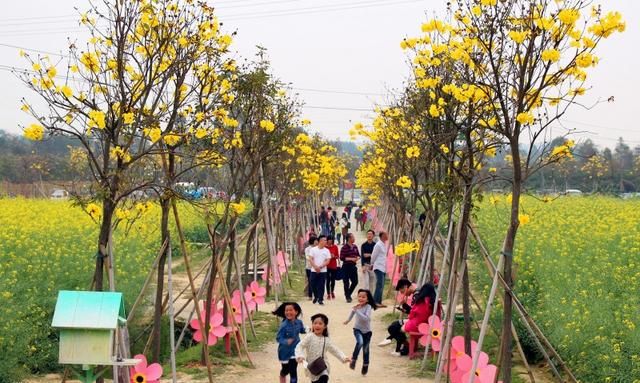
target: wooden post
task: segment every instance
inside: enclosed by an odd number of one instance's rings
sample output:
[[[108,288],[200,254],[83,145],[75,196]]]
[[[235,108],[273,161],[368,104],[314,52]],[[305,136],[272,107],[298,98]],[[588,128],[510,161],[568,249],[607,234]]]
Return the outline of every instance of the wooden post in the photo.
[[[572,382],[577,383],[577,381],[562,359],[557,353],[553,347],[540,330],[534,331],[533,326],[537,327],[532,319],[529,323],[530,318],[519,300],[513,293],[512,295],[513,300],[516,305],[516,310],[519,314],[523,323],[534,340],[538,348],[552,371],[558,382],[563,382],[563,380],[546,350],[542,345],[541,340],[545,341],[545,346],[548,347],[570,378]],[[506,286],[506,282],[502,279],[495,266],[489,257],[489,253],[474,228],[470,224],[470,229],[481,249],[481,253],[484,257],[486,263],[490,274],[495,277],[497,276],[504,287]]]
[[[170,361],[172,373],[172,382],[177,383],[176,372],[175,337],[174,312],[173,294],[172,277],[172,250],[170,245],[167,250],[168,260],[168,270],[167,283],[169,302],[168,315],[169,313],[169,322],[170,344],[171,349],[170,356]]]
[[[199,306],[197,293],[192,275],[187,252],[186,243],[180,222],[177,205],[173,197],[171,201],[173,210],[176,227],[180,239],[181,251],[183,256],[191,290],[195,309],[198,321],[202,329],[205,329],[205,321],[203,320]],[[213,373],[211,363],[209,357],[208,347],[206,340],[204,343],[204,356],[208,374],[207,374],[209,383],[213,383]]]
[[[476,371],[478,364],[480,355],[489,320],[491,311],[497,288],[498,280],[498,272],[496,272],[493,279],[492,285],[487,303],[483,320],[480,331],[479,338],[478,338],[476,350],[473,356],[472,368],[471,371]],[[504,262],[505,255],[501,254],[498,265],[498,270],[501,268]],[[472,373],[468,382],[469,383],[473,383],[475,377]]]
[[[273,236],[272,235],[271,214],[268,205],[268,197],[266,190],[264,179],[264,174],[262,161],[259,166],[259,180],[262,197],[262,208],[264,216],[264,222],[266,238],[270,261],[270,267],[277,268],[276,250]],[[274,289],[275,293],[275,307],[278,307],[279,303],[279,299],[277,285]],[[270,269],[268,274],[272,274],[275,283],[275,273]]]

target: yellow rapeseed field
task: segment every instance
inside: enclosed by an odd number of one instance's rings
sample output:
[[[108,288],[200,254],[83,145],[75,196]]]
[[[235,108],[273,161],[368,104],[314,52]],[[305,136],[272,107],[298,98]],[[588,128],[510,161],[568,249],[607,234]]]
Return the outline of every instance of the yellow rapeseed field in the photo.
[[[640,255],[640,200],[623,200],[613,197],[563,197],[553,200],[541,200],[526,196],[522,201],[524,206],[515,251],[517,294],[560,353],[570,364],[573,370],[582,382],[640,382]],[[508,196],[494,195],[484,199],[480,205],[476,223],[482,237],[494,255],[498,253],[503,240],[508,218]],[[486,277],[479,277],[486,271],[479,262],[473,272],[488,285]]]
[[[57,369],[57,348],[56,333],[51,331],[50,324],[58,290],[65,289],[89,290],[92,280],[97,246],[98,226],[86,212],[66,201],[11,199],[0,199],[0,319],[0,381],[15,381],[26,371],[39,372]],[[126,305],[131,305],[140,289],[160,246],[159,222],[160,208],[151,203],[149,208],[141,218],[133,223],[127,236],[123,225],[114,233],[117,275],[116,280],[117,290],[124,292]],[[192,208],[183,206],[182,220],[186,231],[194,231],[203,221]]]

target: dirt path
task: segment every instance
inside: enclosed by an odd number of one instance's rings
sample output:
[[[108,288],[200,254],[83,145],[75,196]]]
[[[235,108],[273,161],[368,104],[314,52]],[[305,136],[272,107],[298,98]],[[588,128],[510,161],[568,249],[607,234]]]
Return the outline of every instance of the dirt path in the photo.
[[[388,383],[391,378],[404,383],[424,383],[430,381],[424,378],[411,377],[407,357],[395,357],[390,354],[393,346],[380,347],[376,345],[387,336],[386,326],[380,317],[389,312],[390,308],[375,310],[372,321],[373,335],[371,344],[370,365],[368,376],[364,377],[360,374],[362,359],[362,353],[355,371],[350,370],[346,364],[341,364],[333,356],[329,356],[332,370],[331,375],[331,382],[342,383],[357,381],[366,381],[370,383]],[[337,299],[326,301],[324,306],[319,306],[306,299],[299,302],[303,310],[305,325],[310,325],[309,320],[310,316],[316,313],[325,313],[330,319],[329,330],[332,341],[348,356],[352,353],[355,342],[352,330],[352,322],[346,326],[342,324],[347,318],[354,303],[349,304],[345,301],[342,282],[338,280],[335,292]],[[266,346],[262,351],[250,354],[256,368],[229,371],[221,376],[216,377],[216,381],[222,382],[235,380],[245,383],[258,383],[277,382],[280,366],[277,359],[277,345],[275,341]],[[365,239],[364,233],[356,231],[356,244],[361,244]],[[301,382],[309,382],[308,378],[304,377],[301,365],[298,370]],[[355,228],[355,223],[352,219],[352,227]],[[238,374],[242,377],[238,380]]]

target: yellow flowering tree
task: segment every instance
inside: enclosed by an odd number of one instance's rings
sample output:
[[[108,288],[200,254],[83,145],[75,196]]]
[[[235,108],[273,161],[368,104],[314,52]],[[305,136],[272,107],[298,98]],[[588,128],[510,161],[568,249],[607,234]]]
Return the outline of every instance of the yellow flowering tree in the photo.
[[[175,147],[184,137],[179,126],[198,126],[197,113],[211,113],[218,107],[217,99],[224,95],[228,76],[223,57],[231,41],[230,36],[222,34],[212,8],[189,1],[143,1],[132,2],[110,2],[90,3],[91,10],[81,16],[81,23],[86,26],[91,36],[86,44],[70,44],[68,59],[60,63],[53,62],[48,56],[25,56],[33,68],[33,73],[21,76],[26,85],[47,103],[49,109],[42,111],[25,100],[22,107],[39,122],[25,130],[25,136],[36,139],[46,135],[64,135],[76,139],[84,149],[96,188],[96,199],[102,206],[94,287],[98,290],[103,289],[103,269],[114,213],[119,202],[135,190],[149,185],[153,181],[147,177],[135,181],[127,180],[141,160],[158,149],[160,143]]]
[[[509,287],[513,287],[512,270],[512,256],[520,217],[520,198],[523,183],[532,173],[549,162],[549,157],[537,155],[534,149],[543,140],[550,125],[564,114],[584,93],[588,70],[599,63],[594,51],[601,41],[626,28],[619,12],[604,13],[599,7],[591,7],[578,0],[553,1],[549,0],[524,1],[516,0],[507,1],[483,0],[479,3],[471,0],[457,2],[455,11],[456,27],[473,48],[468,60],[472,67],[475,81],[493,106],[488,112],[495,122],[489,129],[506,140],[512,159],[512,189],[511,216],[502,251],[504,259],[504,279]],[[503,316],[502,353],[502,380],[511,382],[511,361],[512,345],[511,330],[512,302],[510,291],[506,290]],[[567,151],[551,149],[551,158],[565,155]],[[523,144],[529,149],[523,151]]]

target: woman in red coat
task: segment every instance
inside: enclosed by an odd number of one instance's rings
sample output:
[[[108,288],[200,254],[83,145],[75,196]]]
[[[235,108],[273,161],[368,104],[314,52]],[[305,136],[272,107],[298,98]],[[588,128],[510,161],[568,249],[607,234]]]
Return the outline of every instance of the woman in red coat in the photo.
[[[419,291],[413,295],[413,299],[407,320],[394,321],[388,328],[389,336],[382,342],[378,345],[383,346],[389,344],[393,338],[397,341],[396,350],[392,354],[396,356],[404,355],[408,352],[407,333],[412,332],[418,332],[418,326],[422,323],[426,323],[432,314],[436,296],[436,291],[432,283],[427,283],[421,287]]]

